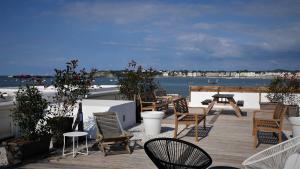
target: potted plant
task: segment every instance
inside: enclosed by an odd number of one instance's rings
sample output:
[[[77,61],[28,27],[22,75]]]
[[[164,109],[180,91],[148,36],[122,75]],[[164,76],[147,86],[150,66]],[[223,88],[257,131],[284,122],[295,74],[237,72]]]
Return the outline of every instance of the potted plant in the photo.
[[[13,158],[13,164],[21,161],[25,158],[33,156],[39,154],[44,153],[49,151],[50,137],[51,139],[49,125],[47,125],[47,119],[48,121],[47,112],[48,102],[44,99],[38,89],[34,86],[29,86],[28,84],[24,87],[20,87],[16,94],[16,100],[14,103],[15,106],[12,110],[12,118],[15,124],[19,130],[20,137],[9,140],[5,142],[6,148]]]
[[[61,147],[63,143],[63,133],[72,131],[72,125],[74,120],[73,115],[73,111],[76,106],[78,101],[87,95],[92,82],[95,71],[95,69],[88,73],[85,69],[77,70],[78,64],[78,60],[72,60],[66,63],[66,69],[55,69],[54,85],[57,91],[57,92],[54,98],[54,103],[50,105],[53,118],[50,121],[51,128],[53,135],[53,147]]]
[[[269,101],[270,102],[260,102],[260,109],[269,110],[274,110],[278,102],[283,102],[285,93],[287,92],[286,89],[286,85],[284,79],[281,77],[277,77],[273,79],[272,79],[271,83],[268,85],[267,90],[267,94],[266,96]]]
[[[271,109],[274,109],[277,103],[281,102],[288,106],[288,110],[287,114],[289,117],[292,116],[299,116],[298,106],[299,102],[299,97],[297,96],[297,92],[299,92],[300,83],[299,79],[296,78],[296,74],[292,74],[290,75],[286,73],[281,77],[277,77],[271,81],[270,85],[268,87],[268,93],[266,97],[267,97],[270,102],[271,103],[264,103],[266,104],[261,103],[261,106],[267,106]]]
[[[145,69],[141,66],[139,64],[139,67],[135,61],[131,61],[128,65],[128,68],[124,71],[119,74],[118,75],[118,85],[120,85],[120,92],[126,99],[133,100],[136,102],[136,122],[140,123],[141,119],[140,109],[139,107],[140,105],[138,101],[137,102],[137,97],[138,93],[143,91],[144,90],[153,91],[158,88],[158,84],[156,82],[154,78],[157,73],[154,69],[150,68],[149,69]]]

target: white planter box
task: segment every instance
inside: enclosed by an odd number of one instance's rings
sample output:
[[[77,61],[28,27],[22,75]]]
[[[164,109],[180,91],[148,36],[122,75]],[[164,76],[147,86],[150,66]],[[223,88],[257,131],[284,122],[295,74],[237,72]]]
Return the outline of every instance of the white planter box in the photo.
[[[142,115],[144,125],[145,127],[145,131],[146,135],[153,135],[151,136],[158,135],[160,133],[161,127],[161,121],[164,115],[164,112],[160,111],[144,111],[146,112],[142,112],[141,117]]]

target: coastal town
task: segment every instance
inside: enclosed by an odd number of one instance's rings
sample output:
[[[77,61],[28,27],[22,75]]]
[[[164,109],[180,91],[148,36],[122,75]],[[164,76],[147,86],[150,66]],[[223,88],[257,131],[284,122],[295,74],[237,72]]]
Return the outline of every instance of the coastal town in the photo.
[[[157,72],[157,76],[168,77],[204,77],[233,78],[253,78],[270,79],[275,77],[282,76],[286,74],[290,75],[295,74],[296,78],[300,78],[300,71],[277,70],[271,71],[249,71],[245,70],[241,71],[199,71],[179,70],[160,70],[158,71]],[[95,76],[98,77],[113,77],[117,75],[117,74],[122,71],[98,71]]]

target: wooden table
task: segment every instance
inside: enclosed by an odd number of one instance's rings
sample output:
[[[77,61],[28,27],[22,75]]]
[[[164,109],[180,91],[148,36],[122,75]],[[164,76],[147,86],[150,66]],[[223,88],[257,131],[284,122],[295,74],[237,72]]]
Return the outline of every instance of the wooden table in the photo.
[[[216,94],[212,96],[213,98],[213,100],[208,107],[208,109],[207,113],[213,108],[214,104],[218,103],[229,104],[232,106],[235,112],[238,117],[241,117],[241,110],[237,104],[233,97],[235,96],[232,94]]]

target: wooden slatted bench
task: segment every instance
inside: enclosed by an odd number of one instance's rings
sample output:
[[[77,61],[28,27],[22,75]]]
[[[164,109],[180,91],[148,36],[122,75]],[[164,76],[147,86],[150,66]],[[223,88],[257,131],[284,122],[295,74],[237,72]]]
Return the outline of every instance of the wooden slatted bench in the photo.
[[[207,99],[201,102],[203,106],[204,105],[208,105],[213,101],[211,99]]]
[[[242,107],[244,106],[244,101],[242,100],[238,100],[237,102],[237,106]]]

